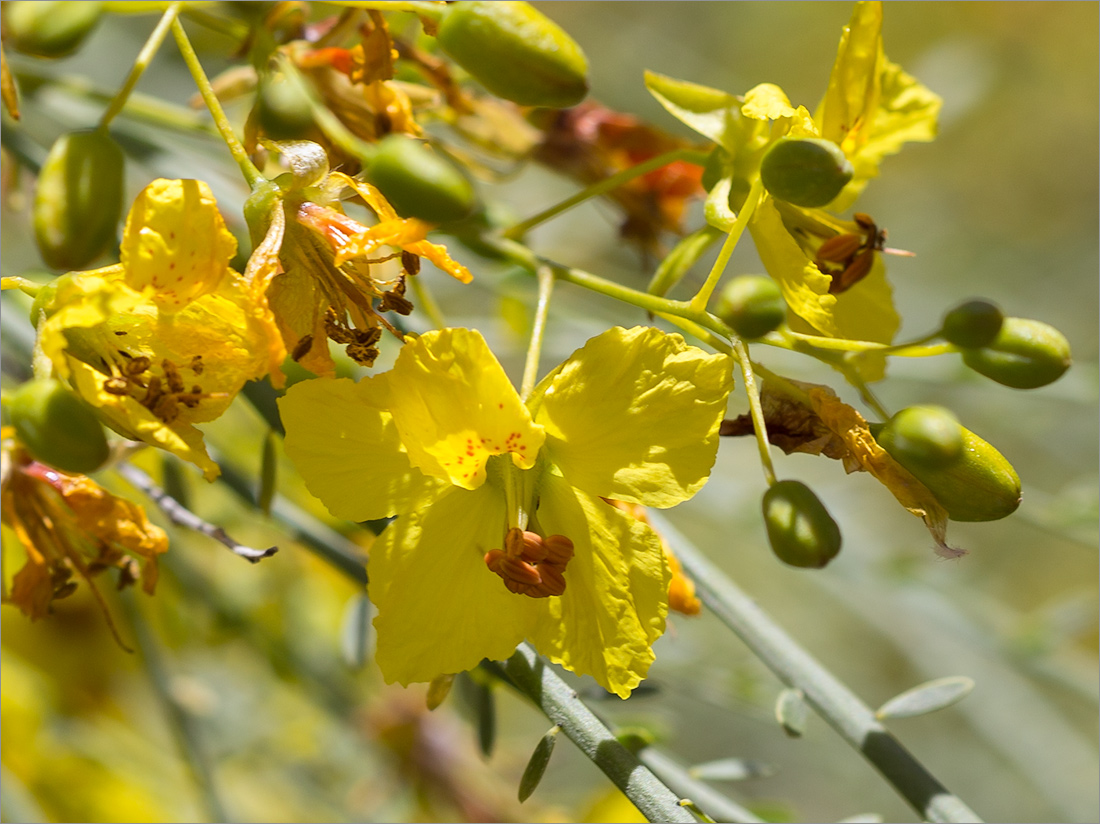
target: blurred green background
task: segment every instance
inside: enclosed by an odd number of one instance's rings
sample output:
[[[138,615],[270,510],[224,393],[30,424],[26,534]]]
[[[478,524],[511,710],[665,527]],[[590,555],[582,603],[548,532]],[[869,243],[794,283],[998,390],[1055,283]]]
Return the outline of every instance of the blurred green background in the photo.
[[[1024,502],[1015,516],[990,524],[952,524],[949,539],[971,553],[957,562],[937,559],[925,529],[867,474],[846,476],[838,463],[802,455],[777,458],[778,473],[813,485],[842,526],[846,548],[824,572],[805,572],[780,565],[768,550],[758,510],[764,486],[753,442],[723,442],[712,482],[670,517],[794,636],[873,707],[918,682],[948,674],[973,677],[976,691],[954,708],[890,726],[927,768],[989,821],[1097,821],[1098,255],[1098,8],[1096,3],[887,3],[886,54],[944,98],[940,137],[888,159],[858,205],[890,230],[890,244],[917,254],[887,261],[905,337],[934,329],[946,308],[975,295],[1058,327],[1074,346],[1075,366],[1059,383],[1030,393],[1006,388],[966,371],[956,356],[893,363],[878,393],[891,410],[915,403],[942,403],[1012,460],[1024,483]],[[497,689],[498,742],[486,761],[458,696],[431,715],[423,708],[423,688],[386,688],[370,660],[356,668],[345,650],[360,596],[355,587],[226,491],[184,471],[193,508],[248,545],[282,547],[278,556],[253,568],[205,538],[175,529],[156,598],[132,595],[111,601],[125,637],[142,640],[142,656],[118,650],[86,589],[57,605],[56,616],[32,625],[12,608],[2,609],[3,820],[531,820],[622,820],[630,814],[595,767],[563,740],[534,796],[522,807],[513,799],[527,757],[550,722],[505,689]],[[771,713],[780,685],[736,638],[707,615],[673,618],[650,674],[656,693],[595,703],[606,719],[653,729],[664,749],[686,764],[733,756],[770,764],[771,775],[721,785],[734,798],[771,820],[829,821],[872,811],[887,820],[912,821],[915,815],[862,759],[817,718],[798,740],[785,737]],[[644,90],[646,68],[738,93],[767,80],[812,109],[821,98],[849,3],[548,2],[534,4],[575,37],[589,55],[593,99],[691,138]],[[216,140],[172,136],[122,116],[115,129],[131,153],[127,184],[133,195],[155,176],[205,178],[237,230],[245,187]],[[517,380],[527,341],[507,319],[535,293],[530,281],[454,246],[476,275],[468,288],[428,273],[449,323],[480,327]],[[618,213],[601,201],[586,205],[532,232],[531,246],[550,257],[641,288],[652,268],[617,238]],[[561,284],[551,310],[544,371],[610,324],[645,323],[643,313]],[[78,55],[46,67],[113,90],[157,18],[145,15],[106,20]],[[63,130],[92,124],[103,104],[49,88],[27,98],[23,132],[45,147]],[[265,427],[241,401],[206,431],[215,448],[255,477]],[[576,191],[575,183],[533,167],[490,191],[521,217]],[[5,276],[40,267],[19,194],[10,182],[1,231]],[[138,89],[182,105],[194,87],[169,41]],[[849,402],[856,399],[823,365],[758,345],[753,356],[788,377],[834,385]],[[228,40],[188,24],[211,75],[224,66]],[[320,518],[329,517],[283,463],[279,490]],[[729,273],[762,271],[747,242],[736,253]],[[18,305],[4,300],[5,335],[13,329]],[[707,271],[708,258],[681,288],[686,295]],[[730,414],[745,410],[735,389]]]

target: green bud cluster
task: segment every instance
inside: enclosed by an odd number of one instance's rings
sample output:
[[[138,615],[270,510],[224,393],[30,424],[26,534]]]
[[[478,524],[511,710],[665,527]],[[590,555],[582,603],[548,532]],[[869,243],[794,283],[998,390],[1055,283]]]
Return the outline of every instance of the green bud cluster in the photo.
[[[768,539],[773,551],[780,560],[792,566],[807,568],[822,568],[837,555],[841,546],[841,534],[838,526],[814,492],[800,481],[784,480],[772,484],[763,496],[762,506]]]
[[[67,56],[75,52],[99,22],[102,10],[102,2],[62,2],[54,0],[18,0],[4,4],[5,44],[24,54],[45,58],[58,58]]]
[[[721,292],[715,314],[732,328],[739,336],[749,339],[759,338],[779,327],[786,320],[787,306],[779,286],[769,276],[745,275],[732,279]]]

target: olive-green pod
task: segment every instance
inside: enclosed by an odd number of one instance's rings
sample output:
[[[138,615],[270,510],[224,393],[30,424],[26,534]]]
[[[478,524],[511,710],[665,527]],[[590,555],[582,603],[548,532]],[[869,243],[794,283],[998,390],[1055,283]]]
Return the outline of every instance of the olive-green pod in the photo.
[[[102,2],[63,2],[56,0],[16,0],[4,4],[5,44],[22,53],[44,58],[60,58],[75,52],[97,24],[101,15]]]
[[[109,448],[102,426],[94,411],[70,390],[58,381],[49,379],[36,379],[25,383],[12,392],[6,402],[8,414],[19,440],[36,460],[67,472],[83,474],[97,470],[108,458]]]
[[[962,449],[958,458],[943,467],[932,467],[915,459],[904,450],[899,450],[885,427],[875,436],[881,446],[900,464],[927,487],[955,521],[988,521],[1001,519],[1015,511],[1021,500],[1021,486],[1019,478],[1013,467],[998,450],[972,432],[960,426],[962,437]]]
[[[781,138],[768,149],[761,162],[760,173],[763,185],[774,197],[801,207],[812,208],[824,206],[833,200],[854,176],[853,166],[839,147],[831,141],[813,138]]]
[[[963,349],[962,356],[964,363],[977,372],[1003,385],[1021,389],[1037,388],[1055,382],[1071,365],[1071,351],[1067,339],[1054,327],[1036,320],[1010,317],[1005,319],[995,339],[987,346],[975,349]]]
[[[733,278],[722,290],[715,313],[741,337],[749,339],[758,338],[776,329],[786,320],[787,305],[778,284],[769,277],[757,275],[744,275]]]
[[[841,535],[838,525],[812,490],[800,481],[785,480],[774,483],[764,494],[762,505],[767,534],[773,551],[780,560],[792,566],[807,568],[821,568],[837,555],[841,547]]]
[[[365,174],[368,181],[378,188],[399,214],[404,217],[413,217],[435,223],[444,223],[459,220],[470,215],[477,201],[471,182],[452,164],[419,141],[399,134],[390,134],[379,143]]]
[[[892,417],[876,436],[879,443],[897,460],[899,455],[904,456],[906,464],[911,463],[932,469],[944,468],[952,465],[962,456],[965,431],[956,418],[949,410],[936,406],[915,406],[901,410]]]
[[[463,0],[446,6],[436,35],[443,50],[493,94],[522,105],[558,108],[573,107],[587,96],[587,59],[578,44],[558,26],[526,2]]]
[[[999,307],[987,301],[973,300],[962,303],[951,310],[945,315],[941,328],[941,336],[949,342],[957,346],[967,348],[977,348],[990,345],[996,338],[1004,322],[1004,316]]]
[[[124,191],[124,155],[121,148],[104,129],[66,133],[55,141],[39,173],[33,208],[33,220],[36,242],[43,260],[53,269],[70,270],[83,268],[105,252],[115,239],[117,226],[122,214]]]

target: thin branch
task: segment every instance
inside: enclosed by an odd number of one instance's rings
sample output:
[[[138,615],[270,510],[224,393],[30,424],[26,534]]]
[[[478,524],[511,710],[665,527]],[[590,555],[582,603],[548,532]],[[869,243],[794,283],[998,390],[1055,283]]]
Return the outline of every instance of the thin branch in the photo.
[[[626,747],[611,732],[607,727],[580,699],[575,691],[564,682],[530,645],[523,642],[509,660],[500,665],[492,664],[487,667],[510,681],[539,707],[551,722],[558,725],[586,756],[595,763],[650,821],[695,823],[696,819],[680,804],[680,800]]]
[[[981,818],[960,799],[944,787],[876,718],[873,710],[800,646],[664,518],[651,510],[648,516],[656,529],[666,538],[687,574],[694,579],[699,597],[786,685],[802,690],[809,705],[871,763],[910,805],[929,822],[980,822]]]
[[[656,776],[671,788],[689,798],[710,817],[716,821],[738,824],[756,824],[765,821],[708,785],[690,775],[688,771],[670,757],[651,747],[645,747],[638,752],[638,759],[653,771]]]
[[[222,528],[209,523],[193,513],[155,484],[145,472],[128,463],[120,463],[116,468],[117,472],[131,484],[140,490],[154,501],[171,522],[214,539],[228,548],[235,554],[255,564],[279,551],[277,545],[262,550],[246,546],[232,539]]]

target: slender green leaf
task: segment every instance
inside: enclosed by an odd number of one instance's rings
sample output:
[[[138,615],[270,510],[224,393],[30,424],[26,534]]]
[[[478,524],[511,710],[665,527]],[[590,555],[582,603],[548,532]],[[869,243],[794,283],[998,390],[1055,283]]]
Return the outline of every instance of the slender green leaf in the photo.
[[[266,516],[270,515],[271,505],[277,490],[277,479],[278,459],[275,434],[274,430],[269,429],[264,439],[262,450],[262,458],[259,488],[257,494],[257,504],[260,511]]]
[[[973,690],[975,683],[971,678],[964,676],[950,676],[925,682],[896,696],[885,703],[876,711],[876,717],[880,719],[913,717],[927,714],[942,709],[960,701]]]
[[[520,781],[518,793],[518,799],[522,804],[530,797],[541,781],[547,767],[555,745],[558,734],[561,728],[556,724],[539,741],[525,769]]]
[[[688,772],[691,777],[701,780],[716,781],[738,781],[752,778],[769,777],[775,773],[775,768],[771,765],[760,761],[737,758],[725,758],[699,764],[689,768]]]
[[[721,237],[722,232],[709,225],[707,225],[681,239],[659,265],[647,289],[650,294],[663,296],[676,286],[713,243]]]

